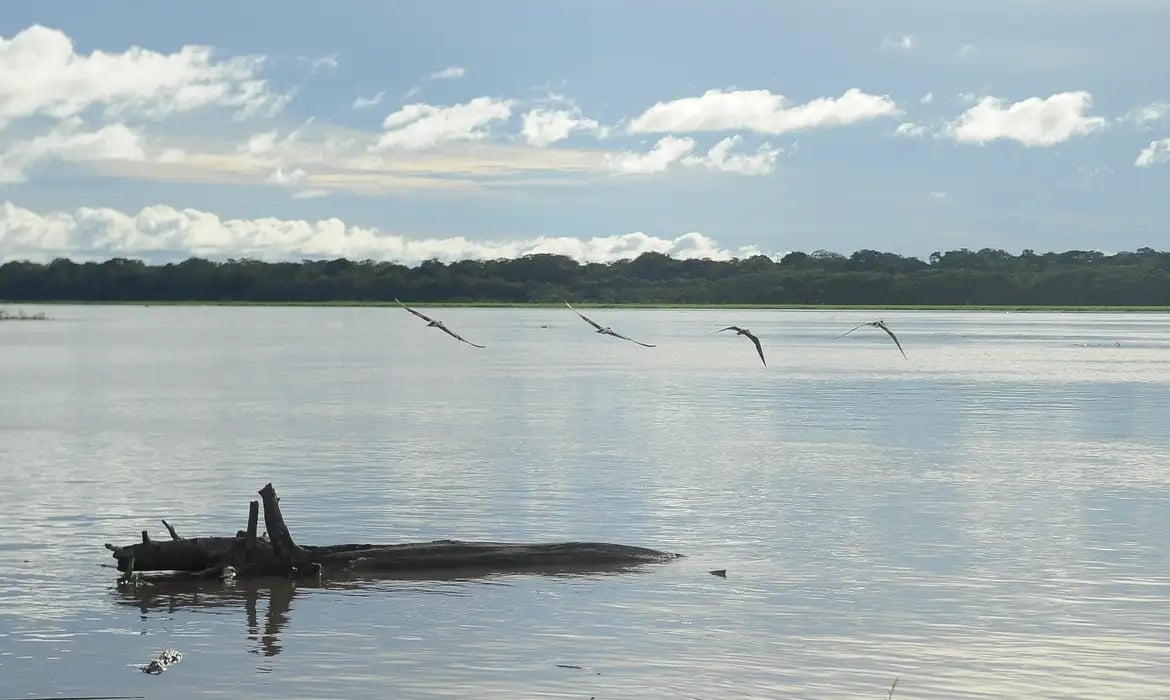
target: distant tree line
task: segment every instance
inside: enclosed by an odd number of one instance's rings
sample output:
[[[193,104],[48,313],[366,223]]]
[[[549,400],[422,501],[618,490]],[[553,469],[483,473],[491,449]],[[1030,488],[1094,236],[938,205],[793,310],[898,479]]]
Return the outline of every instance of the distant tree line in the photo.
[[[1077,250],[1039,254],[1027,249],[1017,256],[998,249],[933,252],[927,260],[862,249],[848,256],[826,251],[788,253],[778,262],[762,255],[726,261],[703,259],[678,260],[656,252],[617,262],[581,264],[564,255],[536,254],[513,259],[459,261],[447,264],[431,259],[411,268],[397,263],[340,259],[279,263],[240,259],[217,262],[199,258],[158,265],[122,258],[82,263],[60,258],[46,264],[13,261],[0,265],[0,299],[15,301],[221,301],[291,302],[404,300],[430,302],[555,302],[740,304],[927,305],[1170,305],[1170,253],[1143,248],[1115,254]]]

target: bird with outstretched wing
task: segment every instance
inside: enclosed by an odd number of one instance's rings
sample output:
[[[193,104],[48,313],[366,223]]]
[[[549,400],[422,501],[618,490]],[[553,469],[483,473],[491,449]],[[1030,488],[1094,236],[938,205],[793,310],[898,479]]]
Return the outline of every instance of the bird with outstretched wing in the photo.
[[[757,350],[761,360],[765,366],[767,365],[759,338],[747,329],[732,325],[714,332],[720,332],[728,330],[735,330],[737,334],[745,336],[753,342]]]
[[[888,327],[883,320],[876,320],[878,321],[864,323],[860,324],[848,331],[833,339],[835,339],[843,337],[863,327],[869,326],[878,328],[884,331],[893,339],[904,358],[907,357],[897,337]]]
[[[575,309],[566,301],[565,302],[567,307],[574,311],[581,318],[595,328],[597,333],[609,335],[629,341],[645,347],[656,347],[656,345],[644,343],[615,332],[611,328],[602,326]]]
[[[428,322],[426,326],[438,328],[458,340],[477,348],[484,348],[485,346],[474,343],[464,338],[450,329],[441,321],[432,318],[407,306],[396,298],[394,299],[400,306],[416,316]]]

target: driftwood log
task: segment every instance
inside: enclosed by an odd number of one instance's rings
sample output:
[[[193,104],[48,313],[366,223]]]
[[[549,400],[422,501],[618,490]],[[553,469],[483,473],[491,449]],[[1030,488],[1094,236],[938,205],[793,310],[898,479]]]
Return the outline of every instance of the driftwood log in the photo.
[[[530,544],[444,540],[401,544],[347,544],[327,546],[297,545],[287,527],[271,482],[259,491],[261,502],[251,501],[247,529],[238,531],[234,537],[180,537],[171,525],[164,521],[170,540],[152,540],[144,529],[139,543],[120,547],[108,544],[120,572],[172,572],[150,578],[177,581],[210,579],[271,577],[300,578],[352,574],[383,574],[416,576],[428,573],[491,573],[532,570],[567,571],[609,570],[673,559],[683,555],[633,546],[593,542],[570,542]],[[266,536],[257,536],[259,512],[262,503]]]

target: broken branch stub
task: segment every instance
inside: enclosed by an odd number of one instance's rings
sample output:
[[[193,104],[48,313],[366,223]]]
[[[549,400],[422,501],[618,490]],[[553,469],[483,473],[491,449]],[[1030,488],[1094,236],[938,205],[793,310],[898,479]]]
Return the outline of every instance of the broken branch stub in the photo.
[[[267,483],[259,492],[263,502],[265,526],[274,551],[278,558],[289,561],[306,559],[305,551],[294,542],[285,523],[279,505],[279,500],[271,483]]]

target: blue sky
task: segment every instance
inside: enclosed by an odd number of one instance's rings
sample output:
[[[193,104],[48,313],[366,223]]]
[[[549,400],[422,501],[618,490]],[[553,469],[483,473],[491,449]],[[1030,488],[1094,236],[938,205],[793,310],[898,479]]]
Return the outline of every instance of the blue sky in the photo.
[[[243,257],[286,259],[340,257],[417,261],[559,252],[585,260],[610,260],[652,250],[683,256],[780,255],[787,251],[876,249],[918,256],[961,247],[1047,250],[1165,248],[1170,215],[1170,3],[1153,0],[901,0],[558,2],[210,2],[191,4],[7,2],[0,18],[0,259]]]

